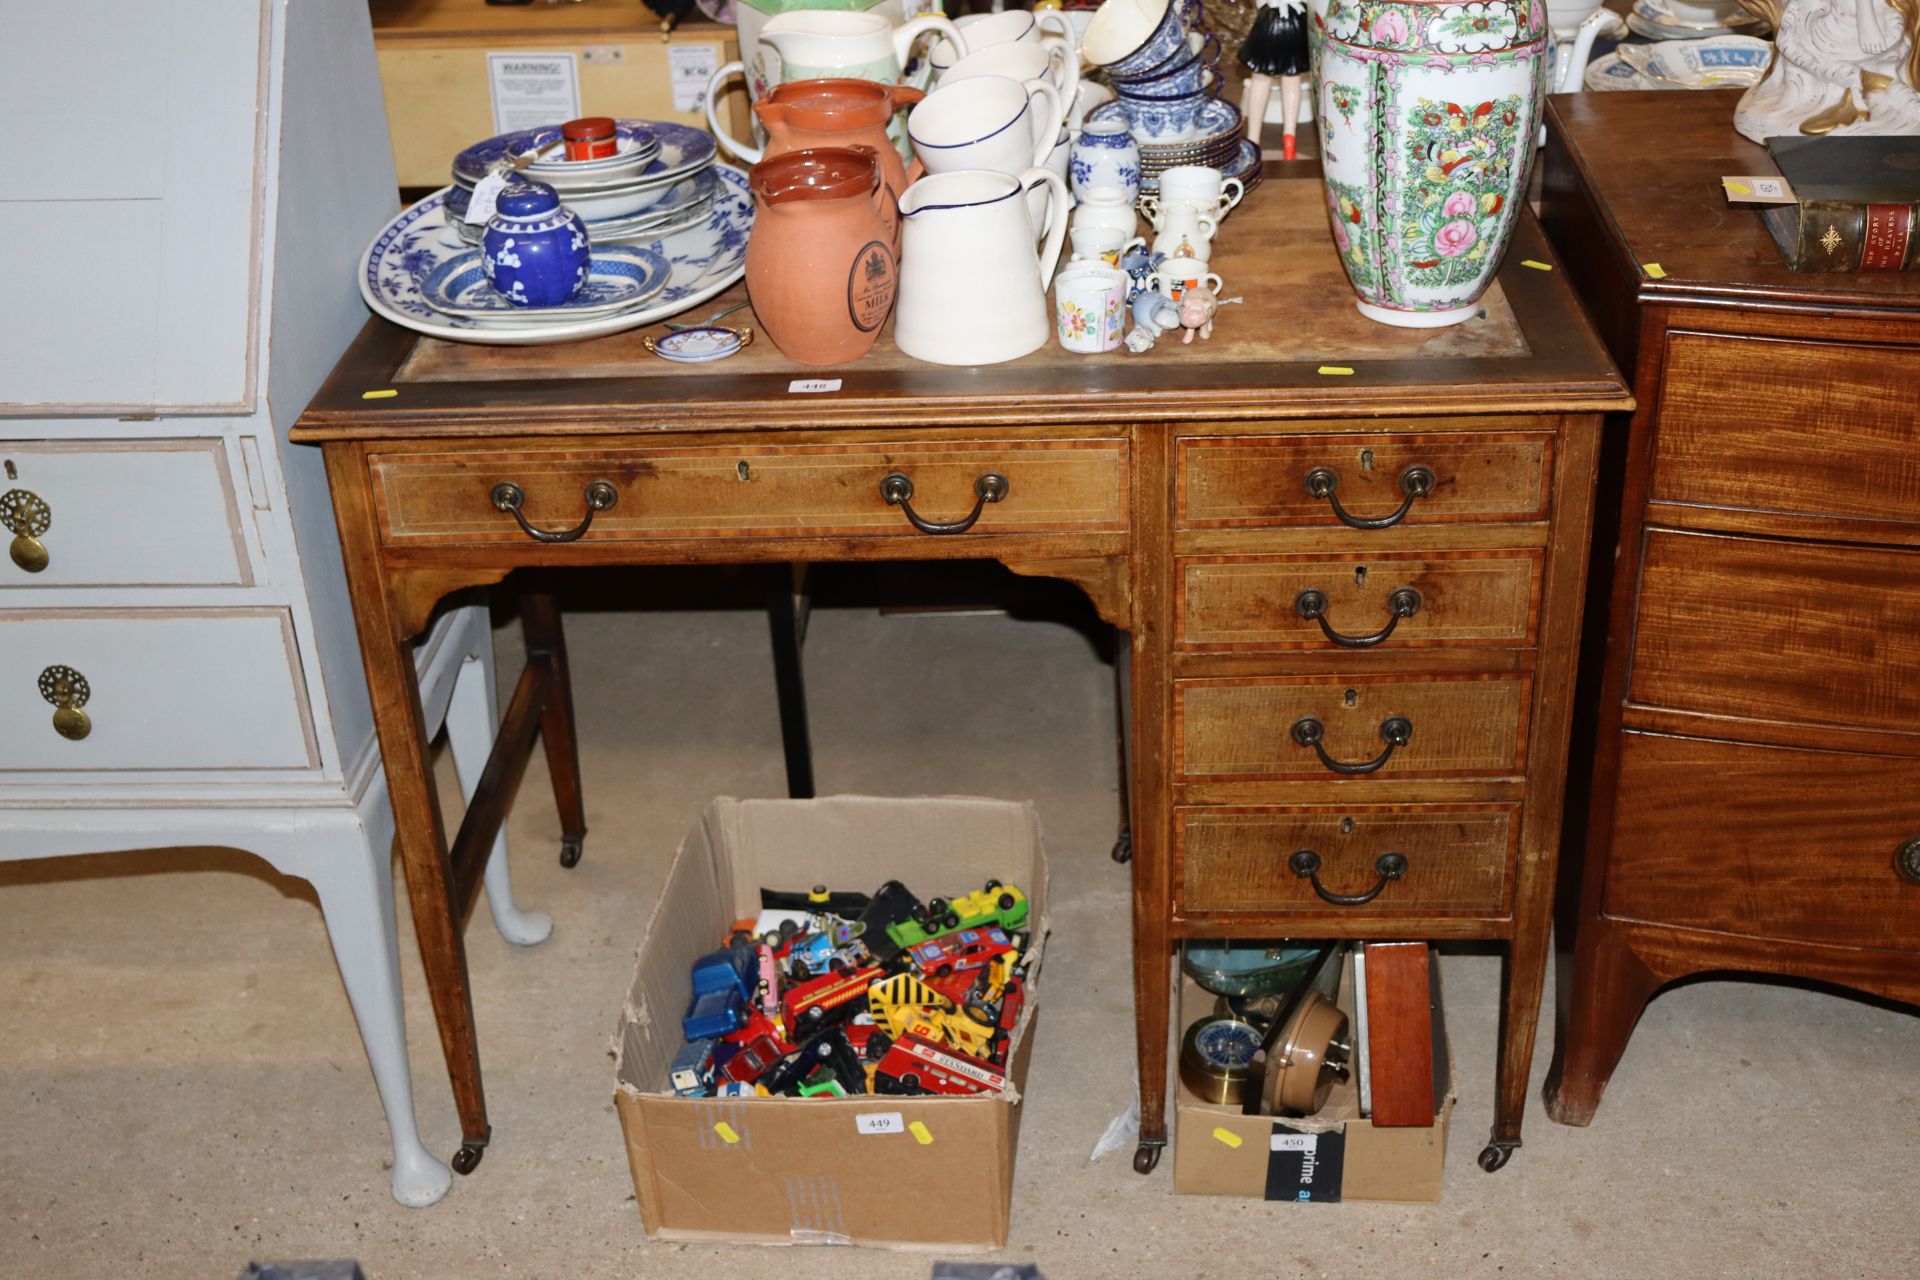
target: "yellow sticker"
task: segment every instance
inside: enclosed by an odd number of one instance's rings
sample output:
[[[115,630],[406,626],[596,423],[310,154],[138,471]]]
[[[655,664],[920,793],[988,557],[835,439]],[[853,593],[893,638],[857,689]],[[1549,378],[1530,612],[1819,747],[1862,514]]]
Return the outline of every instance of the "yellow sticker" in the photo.
[[[908,1127],[909,1131],[920,1145],[930,1145],[934,1140],[930,1131],[923,1122],[917,1120],[910,1123]]]
[[[725,1120],[714,1124],[713,1129],[727,1145],[737,1144],[740,1140],[738,1133]]]
[[[1231,1148],[1238,1149],[1243,1145],[1243,1137],[1223,1127],[1215,1127],[1212,1131],[1212,1136],[1218,1141]]]
[[[1530,259],[1524,259],[1521,265],[1537,270],[1544,271],[1551,271],[1555,268],[1550,264]]]
[[[1318,373],[1327,376],[1351,376],[1355,371],[1350,367],[1323,365],[1318,368]]]
[[[1743,183],[1729,179],[1723,181],[1723,185],[1729,193],[1743,196],[1752,194],[1752,188]]]
[[[1642,268],[1648,277],[1654,279],[1664,279],[1668,275],[1660,263],[1645,263]]]
[[[398,393],[396,389],[368,390],[362,393],[362,400],[371,400],[392,398],[397,397]]]

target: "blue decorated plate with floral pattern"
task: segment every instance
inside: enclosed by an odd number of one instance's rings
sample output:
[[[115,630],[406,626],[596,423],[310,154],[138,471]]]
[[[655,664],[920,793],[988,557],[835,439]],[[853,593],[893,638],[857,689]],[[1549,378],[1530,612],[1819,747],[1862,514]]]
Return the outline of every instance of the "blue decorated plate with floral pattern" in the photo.
[[[522,321],[516,315],[488,321],[449,316],[432,309],[421,295],[421,282],[444,263],[472,250],[446,221],[444,205],[447,192],[445,188],[399,214],[374,239],[362,257],[358,278],[363,297],[374,312],[413,331],[450,340],[497,345],[528,345],[578,339],[629,330],[670,318],[713,297],[741,279],[754,209],[745,173],[728,165],[715,165],[722,183],[703,222],[638,246],[663,256],[672,267],[665,289],[636,308],[576,322]]]
[[[564,304],[539,308],[515,305],[486,279],[481,253],[475,249],[444,261],[419,281],[420,296],[433,309],[445,315],[492,321],[501,320],[551,322],[585,320],[618,313],[647,301],[666,288],[673,266],[665,257],[648,249],[632,246],[607,245],[592,248],[587,279]]]
[[[616,180],[613,185],[624,186],[629,182],[664,185],[715,160],[716,140],[705,130],[667,121],[620,120],[616,127],[623,131],[644,130],[658,142],[656,156],[640,177]],[[470,187],[477,183],[493,163],[541,145],[547,134],[558,137],[559,124],[491,138],[466,149],[454,160],[453,173],[456,183]],[[550,180],[554,167],[545,165],[540,172],[544,180]],[[561,186],[571,189],[573,184],[562,182]]]

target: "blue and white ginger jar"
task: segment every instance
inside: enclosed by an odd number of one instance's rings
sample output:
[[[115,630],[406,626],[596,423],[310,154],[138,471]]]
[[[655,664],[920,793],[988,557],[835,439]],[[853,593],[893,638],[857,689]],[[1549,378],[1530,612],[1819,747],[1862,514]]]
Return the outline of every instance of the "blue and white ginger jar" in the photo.
[[[1124,190],[1129,205],[1138,197],[1141,178],[1140,151],[1126,121],[1118,118],[1087,122],[1072,145],[1069,156],[1070,189],[1078,200],[1089,187],[1114,187]]]
[[[555,190],[542,182],[511,182],[501,190],[481,243],[483,271],[496,290],[514,304],[533,308],[564,304],[588,278],[590,266],[589,236],[584,221],[561,203]]]

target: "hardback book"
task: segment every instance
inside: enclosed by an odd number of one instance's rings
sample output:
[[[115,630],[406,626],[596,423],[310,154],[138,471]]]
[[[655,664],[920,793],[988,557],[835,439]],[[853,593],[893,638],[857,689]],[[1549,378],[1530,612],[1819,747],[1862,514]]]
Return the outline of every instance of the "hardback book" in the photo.
[[[1768,151],[1799,202],[1765,209],[1762,218],[1789,268],[1798,271],[1896,271],[1920,269],[1920,237],[1914,224],[1920,219],[1920,137],[1901,135],[1870,135],[1842,138],[1780,137],[1767,139]]]

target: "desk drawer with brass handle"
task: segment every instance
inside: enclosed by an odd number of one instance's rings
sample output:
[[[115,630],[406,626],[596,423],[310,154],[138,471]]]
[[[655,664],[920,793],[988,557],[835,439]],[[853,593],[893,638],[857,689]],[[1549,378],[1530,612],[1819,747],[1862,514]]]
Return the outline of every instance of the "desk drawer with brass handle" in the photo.
[[[1176,895],[1181,915],[1332,910],[1359,918],[1416,913],[1502,917],[1510,912],[1509,883],[1520,826],[1518,805],[1182,808],[1176,815]]]
[[[1509,776],[1523,772],[1531,677],[1523,675],[1372,675],[1180,680],[1175,683],[1176,773],[1184,778],[1316,780]]]
[[[384,538],[393,543],[671,539],[675,538],[829,536],[929,537],[960,533],[1125,532],[1127,517],[1127,445],[1118,439],[1011,442],[930,442],[584,451],[539,450],[375,453],[369,460]]]
[[[1538,589],[1542,552],[1385,553],[1337,558],[1323,556],[1223,556],[1184,558],[1179,563],[1178,644],[1189,650],[1388,649],[1459,645],[1530,647],[1534,640],[1534,602]]]

